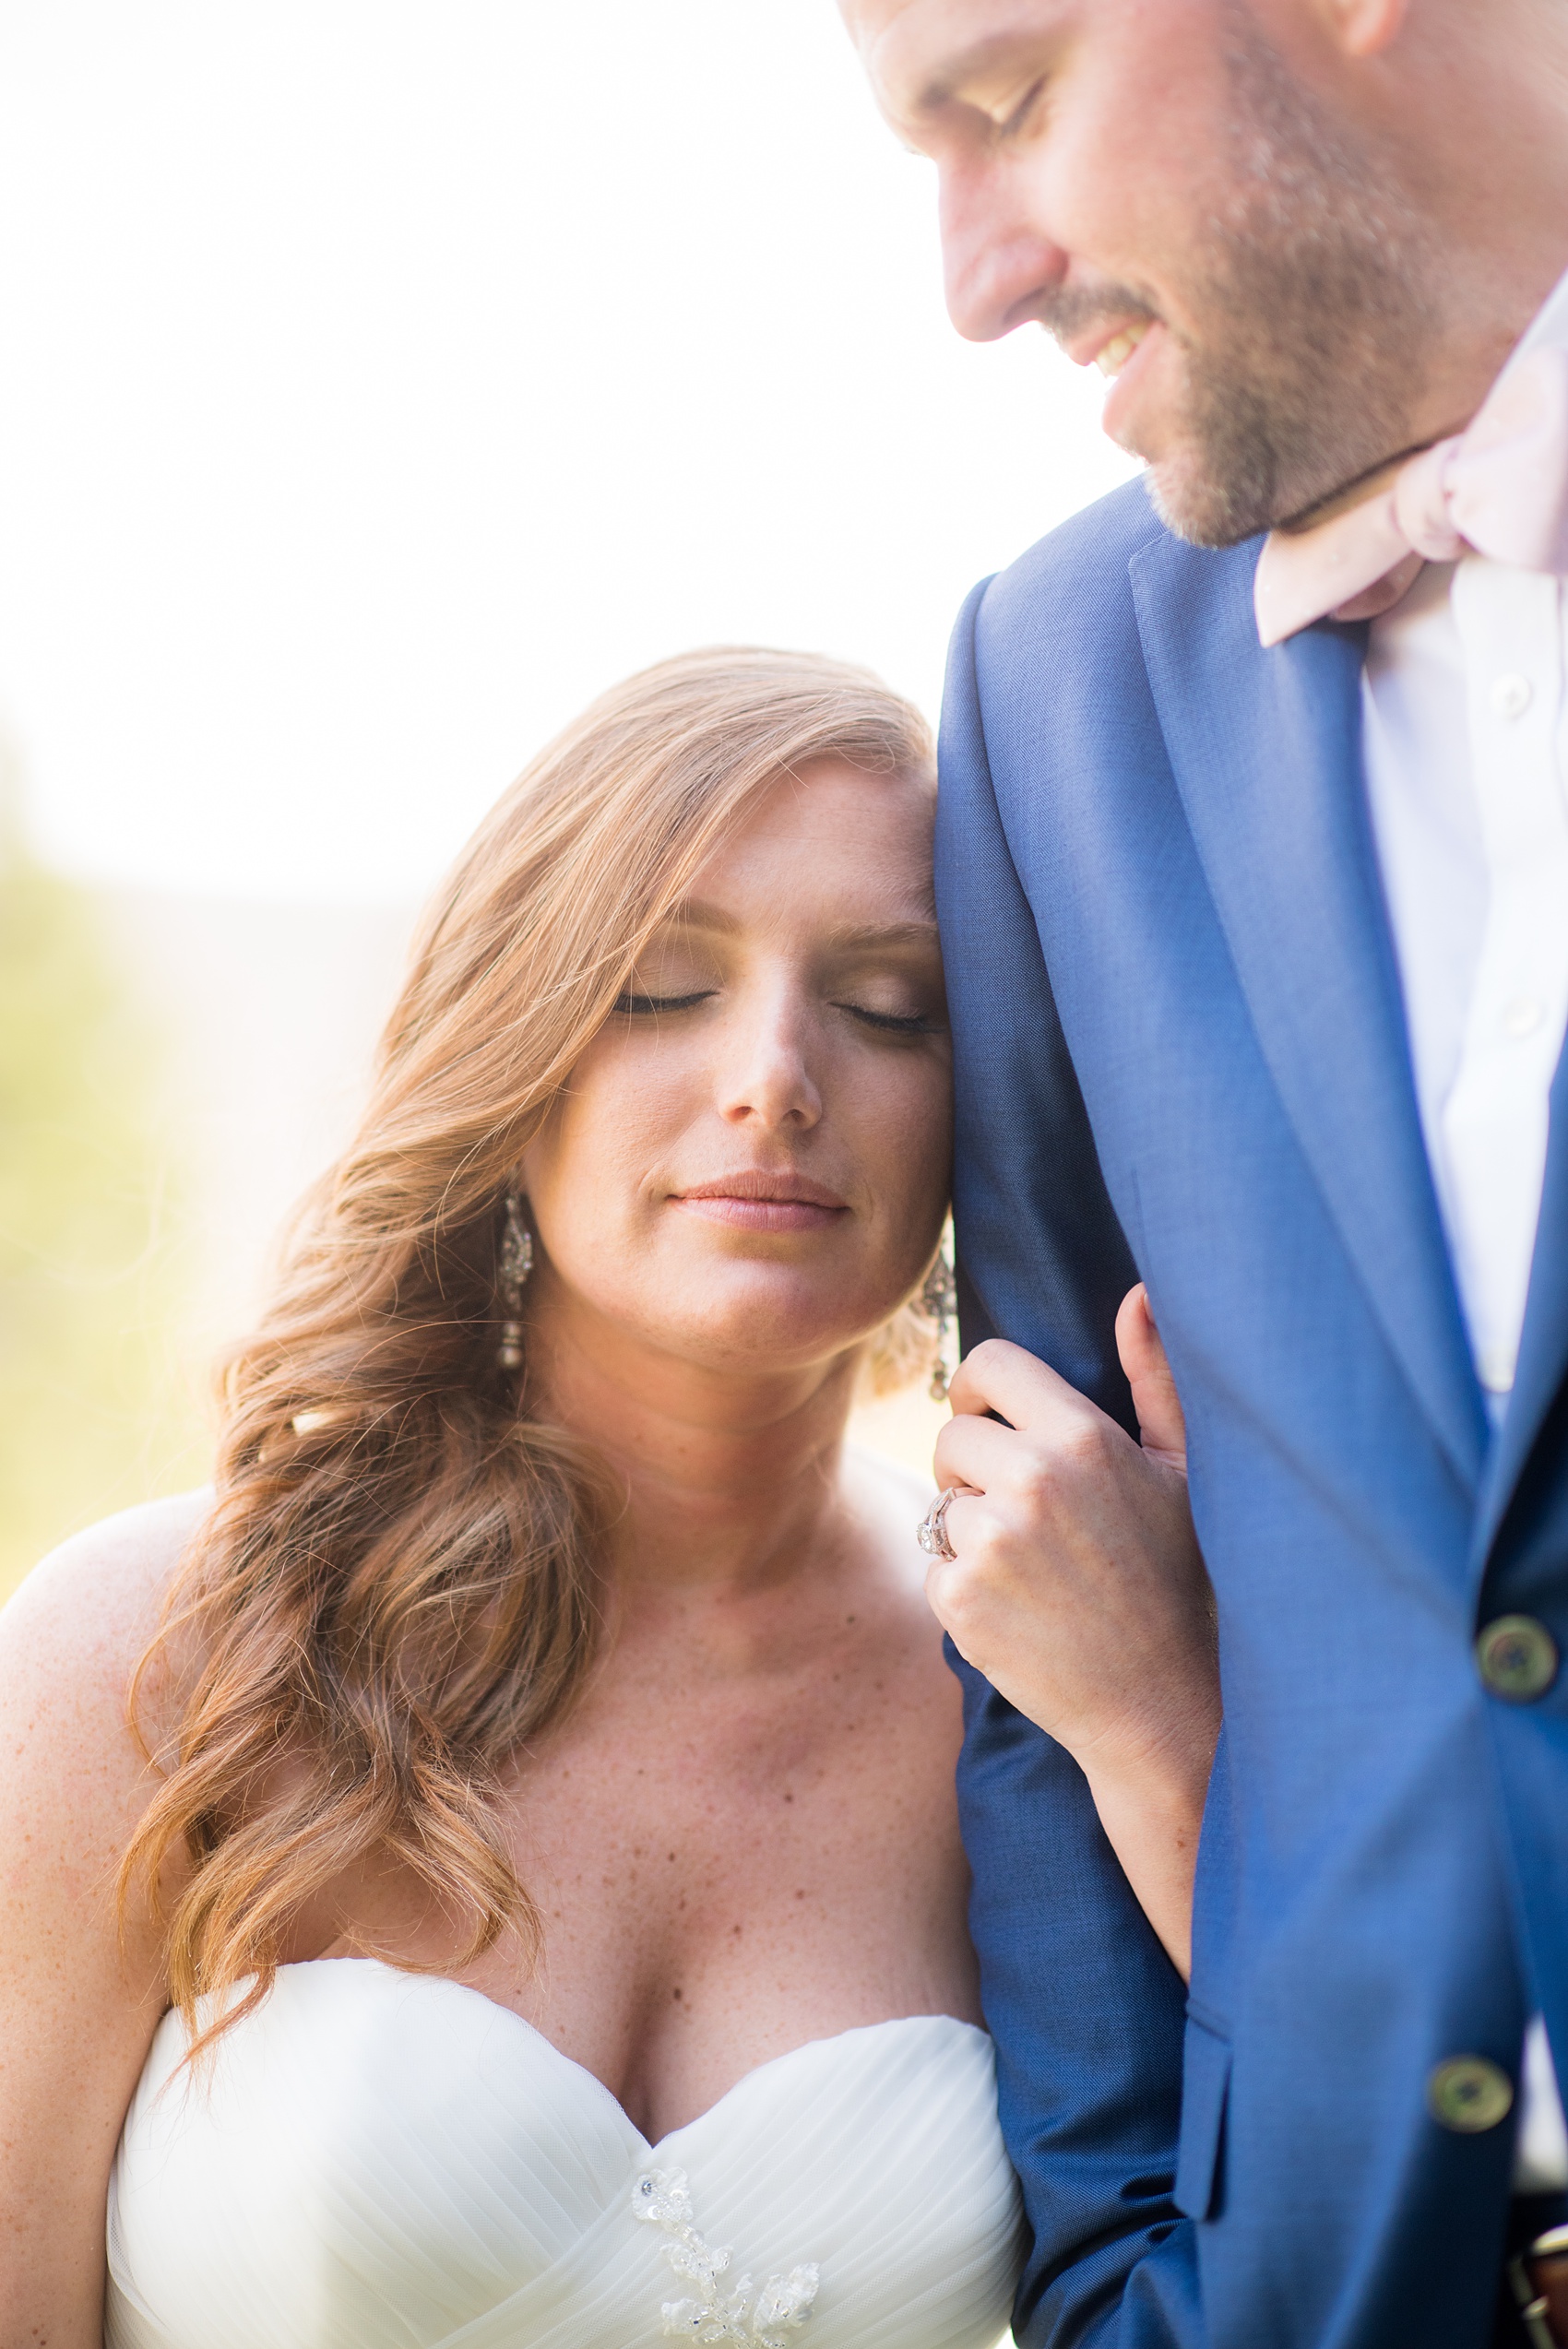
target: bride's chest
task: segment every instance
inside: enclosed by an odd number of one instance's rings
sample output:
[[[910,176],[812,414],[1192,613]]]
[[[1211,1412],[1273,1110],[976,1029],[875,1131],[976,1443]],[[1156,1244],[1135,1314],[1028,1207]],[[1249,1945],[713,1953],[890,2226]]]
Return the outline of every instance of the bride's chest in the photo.
[[[707,2108],[742,2071],[794,2046],[901,2012],[944,2012],[979,2020],[963,1916],[967,1883],[951,1785],[957,1727],[936,1708],[923,1738],[907,1734],[907,1708],[876,1706],[874,1690],[835,1717],[721,1705],[682,1726],[667,1712],[649,1734],[634,1706],[612,1704],[520,1776],[511,1801],[516,1862],[542,1922],[540,1963],[530,1970],[516,1949],[495,1951],[463,1978],[520,2014],[607,2084],[645,2130],[655,2136]]]

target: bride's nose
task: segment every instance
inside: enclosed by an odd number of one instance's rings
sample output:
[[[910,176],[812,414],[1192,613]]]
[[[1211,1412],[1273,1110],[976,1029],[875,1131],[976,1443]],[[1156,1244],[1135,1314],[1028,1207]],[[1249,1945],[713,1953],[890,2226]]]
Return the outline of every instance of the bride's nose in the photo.
[[[790,989],[778,988],[736,1007],[733,1024],[726,1023],[724,1057],[719,1074],[719,1109],[728,1121],[808,1131],[823,1115],[823,1098],[812,1069],[812,1021],[807,1005]]]

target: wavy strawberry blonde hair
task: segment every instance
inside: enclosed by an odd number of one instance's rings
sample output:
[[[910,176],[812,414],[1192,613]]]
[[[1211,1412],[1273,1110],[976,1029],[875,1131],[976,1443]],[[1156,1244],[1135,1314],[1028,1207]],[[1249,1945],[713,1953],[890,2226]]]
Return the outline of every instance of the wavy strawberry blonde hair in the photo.
[[[538,1917],[509,1857],[497,1799],[507,1758],[561,1719],[584,1685],[599,1642],[598,1561],[615,1496],[597,1461],[562,1430],[529,1416],[525,1376],[498,1367],[497,1250],[504,1192],[561,1087],[625,986],[642,948],[721,840],[777,778],[820,758],[930,782],[933,746],[921,716],[867,672],[824,658],[720,647],[664,662],[610,691],[535,759],[482,824],[427,911],[378,1053],[371,1100],[351,1145],[303,1204],[269,1311],[226,1364],[216,1503],[178,1577],[161,1629],[132,1684],[172,1633],[200,1662],[120,1874],[122,1904],[138,1881],[156,1891],[167,1860],[187,1861],[183,1889],[161,1915],[172,1995],[197,2039],[196,1999],[255,1977],[230,2023],[267,1993],[289,1928],[334,1880],[366,1860],[401,1864],[452,1921],[460,1968],[512,1928],[537,1948]],[[917,1303],[907,1303],[870,1349],[873,1383],[891,1387],[931,1360],[935,1332]]]

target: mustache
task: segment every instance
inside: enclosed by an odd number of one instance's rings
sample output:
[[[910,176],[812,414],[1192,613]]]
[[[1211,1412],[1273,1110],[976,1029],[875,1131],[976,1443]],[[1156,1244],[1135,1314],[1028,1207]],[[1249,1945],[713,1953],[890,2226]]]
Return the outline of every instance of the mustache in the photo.
[[[1130,287],[1109,282],[1063,286],[1045,291],[1037,299],[1036,316],[1059,343],[1063,343],[1100,322],[1112,318],[1146,325],[1153,325],[1159,315],[1144,296]]]

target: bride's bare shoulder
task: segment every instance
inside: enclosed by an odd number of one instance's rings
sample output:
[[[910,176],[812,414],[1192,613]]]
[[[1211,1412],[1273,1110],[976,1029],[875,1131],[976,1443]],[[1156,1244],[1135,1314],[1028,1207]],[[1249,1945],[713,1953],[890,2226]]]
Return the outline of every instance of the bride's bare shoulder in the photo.
[[[75,1723],[82,1723],[104,1706],[123,1717],[129,1676],[159,1628],[164,1598],[193,1538],[212,1505],[212,1492],[203,1489],[132,1508],[84,1530],[57,1548],[30,1573],[0,1613],[0,1709],[15,1721],[18,1703],[28,1718],[66,1705]]]

